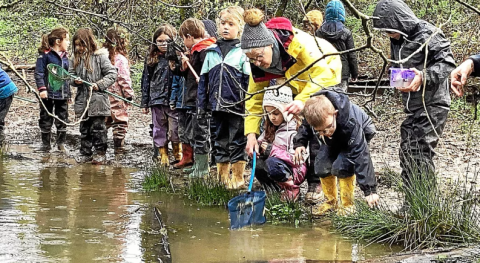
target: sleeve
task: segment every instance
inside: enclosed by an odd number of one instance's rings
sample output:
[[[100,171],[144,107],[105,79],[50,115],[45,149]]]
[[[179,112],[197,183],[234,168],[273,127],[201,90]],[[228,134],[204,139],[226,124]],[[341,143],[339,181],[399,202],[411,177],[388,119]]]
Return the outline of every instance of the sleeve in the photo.
[[[200,79],[198,84],[197,95],[197,106],[198,114],[201,114],[205,112],[207,107],[207,103],[209,94],[208,95],[209,89],[208,87],[209,83],[209,79],[210,63],[209,63],[212,52],[206,54],[203,61],[202,68],[200,74]]]
[[[36,64],[35,71],[34,75],[37,88],[39,92],[45,91],[47,90],[45,80],[45,74],[48,74],[47,65],[47,59],[45,54],[39,53]]]
[[[348,143],[349,151],[346,156],[346,160],[354,165],[354,171],[358,183],[365,196],[375,193],[377,188],[377,184],[372,161],[369,151],[368,144],[363,131],[362,125],[358,123],[354,125],[354,128]]]
[[[68,70],[71,75],[76,76],[77,76],[74,66],[74,57],[72,56],[69,60],[69,70]],[[82,86],[84,84],[76,84],[74,80],[70,81],[70,86],[72,86],[78,88]]]
[[[351,52],[347,54],[350,72],[351,77],[355,79],[358,78],[358,67],[357,56],[356,52]],[[346,49],[349,50],[355,48],[354,40],[351,32],[349,30],[348,33],[346,44]]]
[[[251,133],[260,134],[260,127],[261,119],[260,115],[264,112],[262,107],[264,92],[259,93],[254,95],[247,100],[245,104],[247,117],[245,119],[245,130],[244,134],[247,135]],[[249,78],[248,93],[251,94],[262,90],[269,85],[269,81],[255,83],[251,75]],[[247,98],[251,95],[246,94]]]
[[[132,88],[132,83],[130,75],[130,69],[128,64],[128,60],[124,57],[122,56],[120,59],[116,60],[116,65],[115,65],[118,69],[118,71],[117,82],[122,91],[123,96],[126,98],[133,98],[134,96],[134,92]]]
[[[480,77],[480,54],[476,54],[478,55],[474,55],[469,58],[470,59],[473,61],[474,65],[474,71],[472,72],[472,76]]]
[[[103,91],[107,90],[107,88],[114,84],[116,80],[118,75],[117,70],[114,65],[113,66],[109,59],[107,55],[101,55],[100,58],[100,67],[101,73],[103,77],[99,80],[95,82],[97,85],[99,90],[103,92]]]
[[[426,76],[427,86],[438,85],[442,83],[450,76],[450,72],[456,67],[452,52],[451,53],[450,42],[441,34],[436,34],[432,39],[428,46],[429,52],[429,61],[427,65]]]
[[[181,76],[175,75],[173,76],[172,89],[172,90],[169,101],[169,105],[171,105],[175,106],[177,101],[179,98],[179,94],[181,87],[182,89],[181,84],[182,86]]]
[[[141,89],[142,93],[141,102],[141,106],[144,108],[148,107],[148,104],[150,100],[150,78],[148,68],[147,61],[145,61],[141,81]]]
[[[294,138],[293,139],[293,145],[294,149],[295,149],[302,146],[306,148],[308,145],[310,139],[314,137],[313,131],[311,127],[305,119],[303,119],[302,122],[301,126],[299,127],[297,132]]]

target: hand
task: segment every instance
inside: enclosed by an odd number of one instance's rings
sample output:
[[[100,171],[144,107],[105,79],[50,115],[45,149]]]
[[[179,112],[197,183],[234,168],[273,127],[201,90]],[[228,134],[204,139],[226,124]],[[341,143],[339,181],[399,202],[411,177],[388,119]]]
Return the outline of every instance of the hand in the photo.
[[[74,80],[75,84],[82,84],[83,82],[83,80],[79,77],[78,77]]]
[[[268,145],[268,143],[267,142],[262,142],[262,145],[261,143],[260,147],[264,153],[267,149]]]
[[[182,65],[182,69],[187,69],[188,67],[187,63],[189,62],[189,58],[186,56],[184,55],[186,54],[181,53],[181,59]]]
[[[148,114],[149,112],[149,108],[147,107],[148,108],[143,108],[142,111],[144,114]]]
[[[370,195],[365,197],[365,199],[368,204],[370,208],[372,208],[378,205],[378,202],[380,198],[378,194],[370,194]]]
[[[415,76],[410,85],[406,87],[396,87],[399,91],[404,92],[414,92],[418,91],[423,84],[423,76],[422,78],[423,73],[420,71],[414,68],[409,69],[415,72]]]
[[[254,151],[258,153],[259,151],[259,146],[256,138],[256,134],[255,133],[251,133],[247,135],[247,142],[246,149],[248,156],[252,158],[253,157],[253,153]]]
[[[169,104],[171,110],[175,110],[175,104]]]
[[[48,97],[48,92],[46,91],[41,91],[40,94],[39,93],[41,99],[47,99]]]
[[[98,91],[99,90],[98,85],[95,83],[93,83],[91,87],[93,89],[91,90]]]
[[[464,92],[463,87],[464,86],[466,85],[467,79],[470,75],[473,72],[474,68],[473,60],[469,59],[465,61],[459,66],[451,72],[451,87],[450,87],[454,93],[458,96],[463,96]]]
[[[174,71],[176,67],[175,66],[175,61],[171,60],[169,60],[169,66],[171,71]]]
[[[294,115],[298,114],[302,111],[304,107],[304,103],[303,102],[298,100],[294,100],[294,101],[290,103],[285,107],[285,111],[290,114],[294,114]]]
[[[299,165],[303,164],[305,160],[304,160],[303,156],[306,152],[306,148],[302,146],[297,148],[296,147],[294,159],[294,163],[295,165]]]

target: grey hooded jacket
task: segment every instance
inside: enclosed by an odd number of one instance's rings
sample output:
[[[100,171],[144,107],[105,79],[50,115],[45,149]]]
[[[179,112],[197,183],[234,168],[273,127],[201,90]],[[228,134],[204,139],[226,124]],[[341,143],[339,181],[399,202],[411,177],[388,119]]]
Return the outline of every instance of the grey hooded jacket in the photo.
[[[392,31],[400,33],[402,36],[399,41],[391,38],[391,58],[394,60],[400,60],[409,56],[417,50],[438,29],[431,24],[423,20],[417,18],[411,9],[402,0],[380,0],[377,5],[372,16],[379,18],[373,20],[373,25],[375,29],[386,31]],[[449,91],[448,77],[450,73],[455,67],[455,62],[451,50],[449,42],[441,31],[432,38],[427,47],[428,51],[428,56],[426,60],[426,76],[425,104],[429,106],[449,108],[451,101]],[[406,112],[412,112],[424,108],[422,100],[423,90],[423,84],[421,88],[418,92],[403,93],[403,102]],[[393,64],[392,67],[415,68],[419,70],[423,70],[425,61],[425,48],[415,55],[406,62],[401,65]]]
[[[99,89],[98,91],[92,91],[92,95],[89,106],[87,116],[95,117],[96,116],[109,116],[111,115],[109,98],[107,93],[103,92],[110,86],[113,85],[117,77],[117,71],[108,58],[108,49],[102,48],[98,50],[91,56],[90,61],[93,71],[89,73],[84,65],[84,60],[82,59],[80,64],[75,68],[73,68],[74,57],[72,56],[69,66],[69,72],[88,82],[97,84]],[[77,93],[75,99],[74,110],[77,117],[81,116],[85,109],[89,95],[88,86],[83,84],[77,84],[73,81],[71,81],[72,86],[77,87]]]

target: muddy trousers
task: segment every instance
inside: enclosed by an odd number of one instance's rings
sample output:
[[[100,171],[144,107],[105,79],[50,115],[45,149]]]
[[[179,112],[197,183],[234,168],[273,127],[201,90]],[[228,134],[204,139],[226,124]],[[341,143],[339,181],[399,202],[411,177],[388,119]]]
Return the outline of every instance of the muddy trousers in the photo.
[[[422,108],[408,115],[401,126],[400,159],[400,163],[402,170],[402,180],[408,185],[412,175],[425,176],[431,176],[435,179],[435,167],[433,162],[433,158],[435,154],[434,150],[438,144],[439,138],[442,134],[444,129],[449,109],[442,107],[427,107],[427,112]],[[427,113],[430,117],[432,123],[428,120]]]
[[[191,145],[194,147],[195,154],[199,154],[204,155],[210,153],[211,146],[210,141],[211,136],[210,135],[210,118],[208,115],[204,115],[194,114],[192,118],[193,122],[193,140]]]
[[[117,139],[122,140],[125,138],[128,128],[128,121],[124,121],[118,120],[113,113],[111,117],[106,117],[106,129],[112,128],[113,138],[113,139]]]
[[[0,99],[0,143],[2,143],[5,139],[4,129],[5,123],[5,119],[8,112],[10,108],[13,98],[14,95],[12,95],[8,97],[3,99]]]
[[[320,149],[315,157],[314,165],[314,172],[317,177],[321,178],[325,178],[331,175],[333,175],[339,178],[345,178],[350,177],[354,175],[354,164],[348,161],[346,157],[346,152],[337,151],[334,147],[331,147],[327,145],[320,145]],[[369,161],[369,165],[373,166],[372,162],[370,157],[368,157]]]
[[[104,154],[107,149],[107,131],[104,116],[97,116],[93,117],[90,117],[85,121],[80,122],[81,143],[80,150],[80,154],[87,156],[91,156],[93,154],[92,149],[92,145],[95,150],[97,154]]]
[[[153,138],[154,146],[160,148],[165,146],[168,141],[175,142],[180,142],[178,135],[178,114],[175,110],[171,110],[169,106],[161,105],[156,105],[151,107],[153,127]]]
[[[176,110],[178,114],[178,135],[180,142],[191,145],[191,144],[193,140],[193,125],[192,121],[193,113],[189,112],[191,111],[187,109],[176,109]]]
[[[234,163],[247,160],[245,149],[247,141],[246,137],[244,134],[244,118],[235,114],[217,111],[219,112],[213,112],[213,117],[216,125],[215,138],[216,138],[214,146],[216,163],[223,163],[227,162]]]
[[[42,99],[42,101],[45,106],[45,108],[40,104],[40,111],[39,126],[42,133],[50,133],[52,126],[54,122],[54,118],[48,115],[47,111],[56,115],[60,119],[66,122],[68,119],[68,102],[69,101],[65,100]],[[57,132],[66,132],[66,124],[63,123],[55,119],[55,125],[57,129]]]

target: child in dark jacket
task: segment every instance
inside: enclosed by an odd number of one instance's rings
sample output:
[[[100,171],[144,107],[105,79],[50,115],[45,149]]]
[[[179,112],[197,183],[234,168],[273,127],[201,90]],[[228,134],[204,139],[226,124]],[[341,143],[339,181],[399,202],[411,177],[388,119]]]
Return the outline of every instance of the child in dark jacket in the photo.
[[[294,164],[294,157],[295,151],[293,147],[293,140],[297,132],[297,129],[301,122],[298,118],[285,112],[285,107],[293,100],[291,88],[285,86],[277,90],[269,90],[265,92],[263,102],[264,111],[268,114],[268,118],[264,122],[264,131],[257,140],[260,147],[260,157],[257,161],[256,172],[256,178],[264,185],[271,186],[275,183],[279,185],[283,190],[282,199],[287,200],[296,201],[300,192],[300,184],[304,183],[307,168],[305,163],[299,164]]]
[[[303,155],[306,151],[309,140],[318,140],[320,145],[314,161],[315,175],[320,177],[322,188],[327,200],[322,204],[315,207],[313,211],[315,215],[321,215],[337,209],[337,177],[340,187],[340,197],[342,204],[341,213],[350,213],[354,208],[354,197],[355,177],[366,197],[366,201],[372,208],[378,201],[379,197],[376,193],[377,185],[372,161],[370,156],[368,144],[373,137],[376,131],[371,119],[365,112],[356,105],[350,102],[347,95],[328,89],[316,93],[305,103],[304,113],[305,119],[294,140],[296,162],[303,162]]]
[[[42,42],[40,48],[38,49],[39,55],[37,59],[35,71],[35,81],[42,100],[45,107],[40,104],[40,113],[39,124],[41,132],[42,145],[41,150],[47,152],[51,150],[50,142],[51,140],[51,130],[54,120],[48,113],[54,113],[60,119],[65,122],[68,120],[68,101],[71,95],[69,81],[65,81],[55,85],[62,85],[53,87],[49,80],[49,73],[47,69],[47,64],[55,64],[61,66],[68,71],[69,65],[67,50],[70,44],[69,31],[62,27],[53,29],[49,34],[42,35]],[[56,120],[55,125],[57,129],[57,138],[56,143],[59,150],[65,152],[66,128],[66,124]]]
[[[4,70],[0,68],[0,148],[3,145],[5,138],[4,128],[5,124],[5,119],[11,105],[14,95],[18,90],[16,86],[11,80],[7,73]]]
[[[82,28],[77,31],[73,38],[74,47],[73,50],[74,55],[71,59],[69,67],[69,72],[79,77],[74,81],[73,86],[77,88],[74,107],[76,117],[79,118],[87,111],[80,125],[81,140],[80,153],[83,156],[77,160],[81,162],[91,161],[94,164],[101,164],[106,161],[107,139],[107,131],[105,122],[105,118],[111,115],[109,96],[104,91],[113,84],[117,78],[117,70],[111,63],[108,57],[108,50],[104,48],[98,49],[96,44],[96,40],[90,28]],[[93,84],[92,86],[85,84],[82,80],[86,81]],[[95,150],[95,154],[93,157],[92,146]]]
[[[245,98],[250,72],[250,65],[247,61],[246,55],[241,51],[239,38],[241,35],[244,24],[242,8],[234,6],[221,11],[217,22],[220,38],[216,43],[208,48],[206,57],[202,68],[198,91],[198,119],[206,118],[206,111],[211,110],[217,128],[215,134],[215,158],[219,180],[225,182],[228,188],[239,188],[245,185],[243,175],[246,163],[246,156],[245,152],[246,140],[244,133],[244,120],[242,116],[245,112],[245,106],[241,101]],[[232,174],[230,179],[230,170]]]
[[[342,2],[338,0],[332,0],[327,5],[325,12],[325,20],[324,22],[316,33],[316,36],[323,38],[328,41],[339,51],[343,51],[355,48],[354,41],[351,31],[344,26],[346,13]],[[342,69],[342,79],[341,83],[335,86],[346,92],[348,87],[349,77],[352,81],[356,81],[358,74],[358,66],[356,52],[352,52],[341,55]]]
[[[198,77],[200,74],[206,54],[204,50],[215,42],[215,38],[205,38],[206,34],[205,23],[195,18],[189,18],[182,23],[179,30],[179,34],[182,38],[185,46],[189,51],[188,57],[183,56],[182,61],[182,69],[185,82],[182,88],[181,97],[177,99],[177,109],[179,116],[179,125],[180,137],[184,154],[183,159],[173,167],[179,169],[191,165],[193,161],[193,153],[195,153],[195,163],[193,169],[185,171],[190,172],[189,177],[196,177],[210,173],[209,172],[208,156],[210,152],[209,138],[210,134],[208,119],[205,118],[198,120],[196,112],[197,102]],[[193,72],[187,65],[187,61],[193,67]]]
[[[169,66],[169,62],[165,56],[167,49],[167,44],[175,39],[176,35],[176,31],[174,27],[168,24],[159,27],[154,34],[152,40],[156,44],[152,44],[149,49],[149,53],[145,63],[141,82],[142,90],[142,104],[144,114],[148,114],[150,108],[152,112],[153,132],[153,141],[155,150],[154,159],[158,159],[161,165],[165,166],[169,166],[168,147],[168,141],[172,142],[173,153],[176,161],[181,161],[181,145],[178,136],[178,113],[169,107],[174,75]]]

